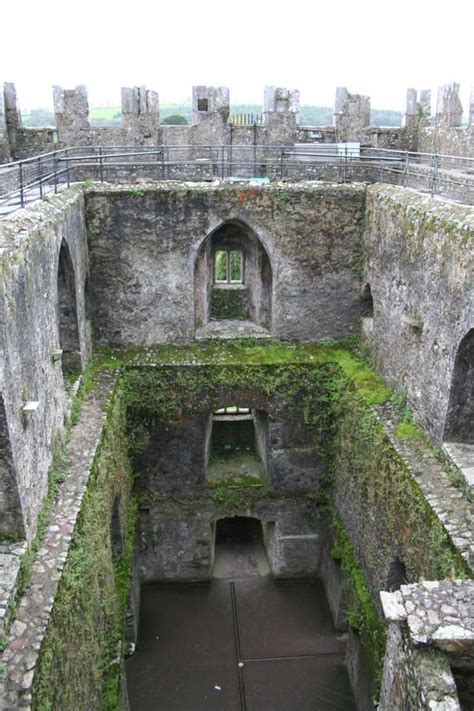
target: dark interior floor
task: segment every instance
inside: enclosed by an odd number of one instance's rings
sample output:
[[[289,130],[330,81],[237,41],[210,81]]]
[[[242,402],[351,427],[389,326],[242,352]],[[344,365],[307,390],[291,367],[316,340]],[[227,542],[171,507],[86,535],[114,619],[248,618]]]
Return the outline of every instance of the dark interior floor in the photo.
[[[131,711],[198,711],[202,709],[220,711],[348,711],[356,708],[344,663],[345,642],[334,630],[323,587],[319,581],[277,582],[257,575],[246,578],[215,580],[210,584],[181,585],[157,584],[144,586],[142,591],[139,638],[136,653],[126,662],[127,682]]]

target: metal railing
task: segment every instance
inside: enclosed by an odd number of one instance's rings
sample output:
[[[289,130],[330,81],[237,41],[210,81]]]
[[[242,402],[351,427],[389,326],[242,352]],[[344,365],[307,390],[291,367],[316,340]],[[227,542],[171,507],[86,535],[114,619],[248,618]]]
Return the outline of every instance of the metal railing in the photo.
[[[263,114],[247,113],[240,113],[236,114],[231,114],[229,118],[230,123],[236,126],[254,126],[263,125],[264,121]]]
[[[272,180],[326,180],[338,182],[366,181],[371,182],[383,181],[422,190],[432,195],[443,195],[468,204],[474,204],[474,159],[434,154],[371,148],[354,149],[350,144],[306,144],[295,146],[234,145],[204,146],[107,147],[99,146],[68,148],[40,155],[34,158],[0,165],[0,217],[33,201],[55,193],[74,182],[85,181],[131,182],[144,179],[194,181],[204,180],[268,178]]]

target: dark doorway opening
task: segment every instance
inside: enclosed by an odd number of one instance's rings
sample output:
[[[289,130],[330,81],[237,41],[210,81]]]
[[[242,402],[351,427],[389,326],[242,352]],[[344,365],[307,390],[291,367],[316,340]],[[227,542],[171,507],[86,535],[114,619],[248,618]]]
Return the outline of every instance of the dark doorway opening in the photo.
[[[263,539],[263,531],[261,521],[254,518],[237,516],[218,520],[216,524],[215,537],[215,548],[213,578],[239,578],[269,575],[270,571]]]
[[[474,329],[471,329],[460,343],[455,359],[444,440],[474,444]]]
[[[58,268],[58,294],[57,309],[60,347],[62,351],[62,369],[65,380],[70,382],[76,380],[81,372],[81,358],[75,282],[74,269],[69,249],[64,239],[60,248]]]

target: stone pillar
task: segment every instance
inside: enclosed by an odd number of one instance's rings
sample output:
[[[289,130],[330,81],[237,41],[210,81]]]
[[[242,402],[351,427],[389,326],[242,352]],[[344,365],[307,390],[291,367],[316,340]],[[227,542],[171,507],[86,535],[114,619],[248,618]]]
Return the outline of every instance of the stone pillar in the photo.
[[[147,90],[145,86],[130,88],[121,88],[121,97],[123,120],[123,126],[127,131],[132,142],[141,143],[147,138],[156,138],[159,125],[160,114],[159,113],[159,96],[157,92],[151,90]]]
[[[263,110],[265,115],[272,113],[287,114],[297,117],[299,112],[299,107],[300,95],[298,90],[290,90],[282,87],[266,86],[264,92],[264,108]]]
[[[63,146],[84,145],[87,141],[90,130],[89,115],[89,106],[88,102],[87,89],[83,84],[71,90],[66,90],[58,86],[53,86],[53,93],[54,109],[59,140]]]
[[[437,107],[436,112],[436,118],[437,124],[442,124],[447,127],[457,127],[461,125],[463,111],[461,102],[459,96],[459,91],[460,85],[457,83],[451,83],[440,87],[438,91]]]
[[[406,105],[405,112],[402,125],[405,127],[409,125],[416,120],[417,116],[417,90],[412,88],[407,89],[406,101]]]
[[[192,87],[192,123],[195,124],[211,119],[217,119],[223,123],[227,123],[230,109],[230,96],[229,89],[225,87],[211,87],[201,85]]]
[[[296,142],[297,123],[299,111],[299,105],[300,95],[298,90],[292,90],[282,87],[266,86],[264,90],[264,122],[266,130],[265,135],[265,141],[267,144],[286,145],[292,145]]]
[[[11,161],[11,155],[6,120],[6,111],[4,95],[4,87],[3,83],[0,87],[0,158],[0,164]]]
[[[362,141],[366,136],[366,130],[370,124],[370,98],[366,96],[355,94],[350,94],[345,87],[339,87],[336,91],[334,122],[336,129],[337,141]]]
[[[17,98],[16,89],[14,84],[7,81],[4,85],[4,93],[5,113],[6,125],[10,147],[10,151],[12,158],[17,155],[17,133],[22,127],[21,114]]]

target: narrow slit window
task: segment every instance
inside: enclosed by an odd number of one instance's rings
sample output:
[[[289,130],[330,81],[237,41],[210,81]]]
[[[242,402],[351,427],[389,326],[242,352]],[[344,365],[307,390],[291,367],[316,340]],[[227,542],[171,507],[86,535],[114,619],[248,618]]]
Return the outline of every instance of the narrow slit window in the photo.
[[[244,275],[243,254],[241,250],[218,250],[215,254],[215,283],[220,284],[242,284]]]

